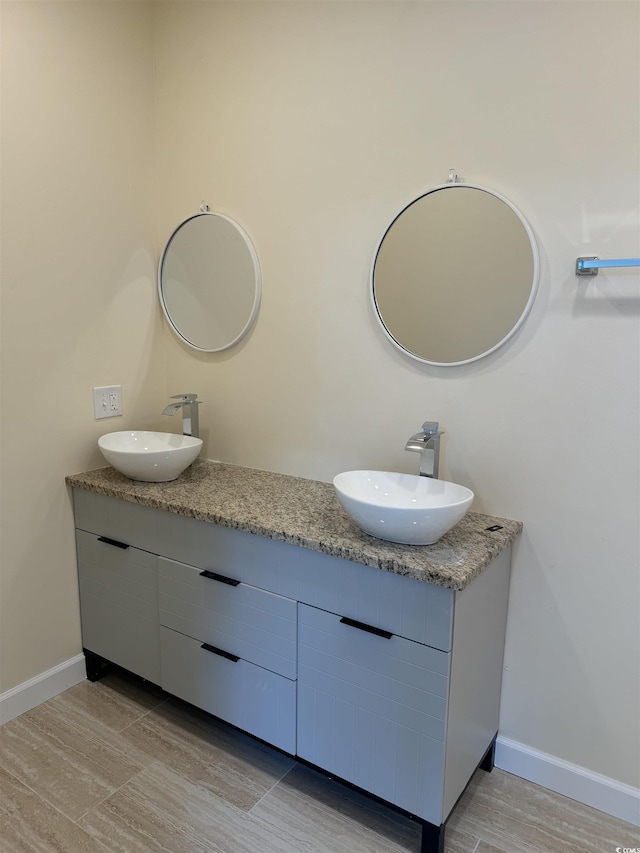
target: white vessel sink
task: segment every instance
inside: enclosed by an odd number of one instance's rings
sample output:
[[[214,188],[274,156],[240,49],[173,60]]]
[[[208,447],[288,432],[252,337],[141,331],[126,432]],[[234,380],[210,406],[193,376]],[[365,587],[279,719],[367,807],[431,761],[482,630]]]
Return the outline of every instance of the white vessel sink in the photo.
[[[402,544],[419,545],[432,545],[462,519],[472,504],[474,493],[466,487],[442,480],[414,475],[370,470],[344,472],[337,475],[333,482],[338,497],[345,510],[364,532],[381,539]]]
[[[170,433],[147,431],[121,431],[103,435],[98,441],[99,448],[106,460],[118,471],[131,479],[150,482],[166,482],[176,479],[199,455],[203,442],[198,438]]]

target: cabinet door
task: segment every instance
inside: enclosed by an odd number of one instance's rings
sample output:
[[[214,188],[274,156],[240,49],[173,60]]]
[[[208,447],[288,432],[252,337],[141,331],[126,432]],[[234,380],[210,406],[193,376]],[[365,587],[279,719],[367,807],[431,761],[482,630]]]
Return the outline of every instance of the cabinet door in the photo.
[[[298,755],[350,782],[433,823],[441,823],[449,663],[449,654],[424,645],[341,618],[337,615],[300,604],[298,610]]]
[[[152,554],[77,529],[76,534],[81,612],[82,638],[84,648],[155,683],[160,684],[160,655],[158,622],[157,558]]]
[[[162,685],[163,689],[291,754],[295,754],[296,734],[296,682],[218,650],[168,628],[161,627],[162,666]]]

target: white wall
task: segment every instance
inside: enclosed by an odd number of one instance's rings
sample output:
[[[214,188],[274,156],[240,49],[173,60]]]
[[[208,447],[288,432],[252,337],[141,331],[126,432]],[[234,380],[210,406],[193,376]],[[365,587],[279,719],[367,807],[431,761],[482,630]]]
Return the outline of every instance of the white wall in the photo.
[[[2,92],[1,113],[2,221],[1,480],[2,518],[0,584],[0,694],[71,658],[81,650],[71,501],[63,476],[103,464],[95,443],[101,432],[147,422],[163,403],[165,394],[160,317],[156,304],[153,179],[152,15],[147,3],[2,2]],[[125,416],[109,421],[94,421],[92,386],[122,384]]]
[[[94,444],[106,423],[92,420],[91,386],[122,383],[126,415],[105,428],[157,426],[166,394],[196,390],[206,402],[201,413],[209,457],[327,480],[340,470],[364,465],[415,471],[416,459],[401,448],[424,419],[438,419],[447,431],[443,475],[475,488],[477,509],[522,519],[526,526],[514,558],[501,728],[502,735],[630,785],[639,785],[638,493],[639,281],[633,270],[605,275],[585,284],[572,274],[577,255],[639,256],[638,4],[622,2],[187,2],[2,2],[2,553],[0,601],[0,694],[80,652],[71,510],[63,475],[102,464]],[[399,354],[383,336],[368,307],[367,280],[373,250],[392,216],[412,197],[445,179],[449,167],[506,195],[524,212],[538,236],[542,258],[541,291],[530,318],[517,338],[484,362],[450,370],[429,368]],[[243,224],[255,242],[264,274],[264,298],[259,321],[247,339],[227,354],[190,352],[162,328],[154,293],[159,242],[203,201]]]
[[[403,452],[404,441],[427,419],[438,419],[447,432],[443,475],[473,487],[478,509],[524,520],[525,530],[514,559],[501,724],[502,735],[632,786],[639,784],[638,492],[638,357],[640,297],[637,271],[603,274],[587,284],[573,276],[576,256],[639,256],[638,5],[634,3],[350,2],[165,3],[158,6],[156,37],[160,233],[164,237],[204,199],[217,211],[233,217],[252,235],[265,276],[262,312],[250,337],[228,354],[195,354],[166,333],[169,392],[197,391],[206,402],[200,411],[210,458],[327,480],[340,470],[370,466],[415,471],[416,458]],[[542,260],[541,289],[531,316],[517,338],[484,362],[453,369],[431,369],[401,355],[383,337],[368,305],[367,278],[377,240],[395,213],[419,192],[444,181],[451,166],[465,178],[504,193],[527,216],[539,240]]]

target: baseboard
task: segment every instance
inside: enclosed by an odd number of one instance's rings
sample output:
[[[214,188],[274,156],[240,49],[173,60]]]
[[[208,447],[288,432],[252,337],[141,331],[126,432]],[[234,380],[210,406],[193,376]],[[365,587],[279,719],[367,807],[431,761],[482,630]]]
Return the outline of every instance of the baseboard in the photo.
[[[25,682],[5,692],[0,695],[0,725],[5,723],[55,696],[86,678],[85,657],[80,654]]]
[[[504,737],[498,736],[496,744],[495,766],[513,774],[628,822],[636,826],[640,826],[640,789],[632,787]]]

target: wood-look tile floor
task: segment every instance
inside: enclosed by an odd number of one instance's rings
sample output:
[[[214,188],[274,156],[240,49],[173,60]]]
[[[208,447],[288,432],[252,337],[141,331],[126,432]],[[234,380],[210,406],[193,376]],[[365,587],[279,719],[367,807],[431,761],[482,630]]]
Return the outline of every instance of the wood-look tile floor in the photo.
[[[110,673],[97,683],[84,682],[0,727],[0,853],[27,851],[75,853],[136,853],[140,851],[168,851],[172,853],[393,853],[409,853],[420,850],[420,828],[410,820],[149,686],[122,674]],[[640,831],[630,825],[496,769],[490,774],[478,771],[447,824],[445,853],[614,853],[617,847],[640,847]]]

